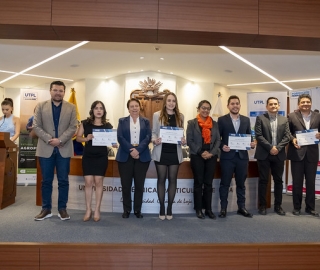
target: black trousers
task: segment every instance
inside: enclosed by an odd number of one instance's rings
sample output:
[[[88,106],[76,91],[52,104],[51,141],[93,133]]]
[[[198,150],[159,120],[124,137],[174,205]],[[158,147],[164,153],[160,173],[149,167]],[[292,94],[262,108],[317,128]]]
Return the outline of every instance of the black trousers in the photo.
[[[257,160],[259,175],[258,193],[259,199],[259,207],[266,207],[267,203],[266,198],[269,175],[270,169],[274,182],[274,207],[281,206],[282,202],[283,180],[282,180],[284,169],[284,161],[279,160],[278,156],[274,156],[269,154],[266,160]]]
[[[216,166],[217,156],[215,156],[210,159],[205,160],[201,156],[197,155],[191,155],[191,159],[190,161],[193,174],[194,178],[194,210],[200,210],[204,207],[207,211],[212,209],[212,183]]]
[[[303,184],[305,177],[306,191],[306,195],[305,199],[306,209],[311,210],[315,210],[315,182],[317,167],[317,162],[308,162],[306,157],[301,161],[291,161],[291,170],[293,182],[293,201],[294,209],[300,210],[302,202]]]
[[[221,180],[219,189],[221,209],[227,209],[228,201],[229,190],[233,174],[235,175],[237,202],[238,208],[245,208],[245,181],[247,177],[248,164],[249,160],[240,158],[238,153],[231,159],[226,159],[220,160],[221,172]]]
[[[118,162],[118,167],[121,180],[122,189],[123,205],[123,210],[131,212],[132,208],[131,190],[132,188],[132,180],[134,180],[134,211],[141,211],[142,202],[143,198],[143,192],[146,175],[150,162],[142,162],[138,159],[133,159],[130,155],[127,162]]]

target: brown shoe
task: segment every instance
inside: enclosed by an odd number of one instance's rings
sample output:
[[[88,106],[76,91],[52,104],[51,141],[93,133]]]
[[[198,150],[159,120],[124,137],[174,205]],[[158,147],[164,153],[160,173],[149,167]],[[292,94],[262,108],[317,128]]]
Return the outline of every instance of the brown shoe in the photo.
[[[70,218],[70,217],[67,212],[66,209],[60,209],[59,212],[58,216],[62,221],[67,220],[71,219]]]
[[[34,220],[39,221],[41,221],[47,218],[53,217],[52,216],[51,210],[47,209],[42,209],[40,213],[36,216],[35,216]]]

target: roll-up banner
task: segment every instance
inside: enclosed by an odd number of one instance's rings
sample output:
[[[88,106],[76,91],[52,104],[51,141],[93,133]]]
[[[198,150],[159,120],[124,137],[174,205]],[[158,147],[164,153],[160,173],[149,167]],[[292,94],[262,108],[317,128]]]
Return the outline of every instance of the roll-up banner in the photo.
[[[35,155],[37,144],[37,140],[36,136],[32,133],[32,126],[34,111],[35,108],[38,103],[47,100],[51,98],[49,90],[33,89],[20,89],[20,113],[21,133],[19,137],[18,169],[17,172],[17,185],[36,185],[36,159]]]
[[[316,87],[312,88],[300,89],[294,90],[289,92],[290,106],[289,112],[293,112],[298,109],[298,99],[299,95],[304,94],[308,94],[311,96],[312,100],[312,110],[318,109],[319,111],[320,107],[320,87]],[[315,194],[317,198],[320,198],[320,144],[319,147],[319,158],[316,175],[315,184]],[[292,184],[291,165],[289,161],[288,179],[287,190],[287,194],[292,194]],[[305,189],[305,184],[304,182],[303,190],[303,194],[305,195],[306,187]]]

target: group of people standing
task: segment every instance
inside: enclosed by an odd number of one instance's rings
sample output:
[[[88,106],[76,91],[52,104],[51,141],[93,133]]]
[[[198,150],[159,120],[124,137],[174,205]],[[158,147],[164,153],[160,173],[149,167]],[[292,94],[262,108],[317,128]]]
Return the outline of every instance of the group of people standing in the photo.
[[[288,118],[278,115],[279,101],[276,97],[267,98],[266,113],[257,117],[255,127],[256,142],[253,140],[249,118],[240,114],[241,106],[239,96],[229,96],[227,106],[229,113],[218,118],[217,122],[210,117],[211,103],[206,100],[200,101],[197,108],[198,112],[197,116],[187,122],[186,137],[182,137],[180,143],[174,144],[162,142],[160,127],[165,126],[184,128],[184,117],[179,109],[177,96],[170,92],[165,95],[162,108],[153,114],[153,124],[151,128],[149,120],[140,116],[141,102],[135,98],[128,99],[127,106],[129,116],[119,119],[117,134],[118,143],[112,146],[118,149],[116,157],[122,186],[123,212],[122,217],[129,218],[132,208],[131,188],[134,181],[133,213],[138,218],[143,218],[141,211],[145,178],[151,159],[155,162],[157,174],[157,188],[159,203],[159,219],[171,220],[173,216],[172,208],[176,192],[179,166],[183,162],[182,146],[188,145],[190,152],[190,163],[194,178],[194,209],[198,218],[203,219],[207,216],[212,219],[217,218],[212,211],[212,183],[218,158],[220,159],[221,179],[219,191],[220,197],[220,207],[219,218],[227,217],[228,196],[232,178],[235,177],[238,210],[237,214],[251,218],[252,214],[245,207],[245,185],[249,159],[247,150],[239,150],[231,149],[228,142],[230,134],[248,134],[251,138],[250,148],[256,148],[255,156],[257,160],[259,172],[259,214],[267,215],[266,195],[270,169],[274,182],[274,211],[280,215],[286,215],[282,207],[282,198],[284,162],[286,158],[290,159],[293,182],[293,215],[300,215],[304,176],[306,180],[306,213],[319,217],[315,209],[315,181],[318,159],[318,144],[299,146],[296,137],[296,131],[317,129],[316,139],[320,139],[320,114],[311,111],[311,96],[304,94],[299,96],[298,103],[299,110],[288,115]],[[73,154],[72,138],[76,132],[76,140],[85,144],[82,160],[82,165],[85,182],[86,211],[82,221],[89,221],[92,217],[95,222],[100,221],[100,210],[103,191],[103,181],[108,165],[108,150],[106,146],[92,146],[93,129],[112,129],[113,127],[106,119],[107,111],[102,101],[94,101],[89,112],[89,117],[78,126],[75,106],[64,100],[65,86],[62,81],[53,81],[50,86],[51,99],[38,104],[35,109],[33,124],[33,130],[39,139],[36,154],[39,158],[42,177],[42,209],[34,220],[43,220],[52,216],[52,185],[55,169],[58,181],[58,215],[62,221],[70,219],[67,208],[69,185],[68,176],[70,168],[70,159]],[[0,121],[12,117],[13,102],[5,100],[1,104],[4,117]],[[93,190],[95,194],[95,207],[92,211],[92,200]],[[165,207],[165,193],[168,194],[167,207]],[[153,142],[153,148],[150,153],[149,143]],[[14,140],[15,132],[11,132],[10,137]],[[289,143],[287,156],[285,149]],[[169,186],[166,191],[166,178]],[[13,123],[20,121],[13,118]]]

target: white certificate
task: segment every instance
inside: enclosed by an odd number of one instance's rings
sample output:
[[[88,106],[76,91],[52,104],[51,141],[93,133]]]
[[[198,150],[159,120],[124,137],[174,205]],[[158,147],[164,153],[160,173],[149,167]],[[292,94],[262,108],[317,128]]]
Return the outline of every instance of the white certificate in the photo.
[[[233,150],[250,150],[251,148],[250,143],[251,145],[251,134],[229,134],[228,141],[228,146]]]
[[[183,128],[166,126],[161,126],[160,128],[160,132],[159,136],[161,139],[162,143],[181,144],[181,139],[183,136],[183,132],[184,132]]]
[[[115,129],[93,129],[92,132],[93,137],[92,140],[92,145],[95,146],[112,146],[113,144],[117,144],[117,130]]]
[[[314,144],[318,144],[319,143],[319,139],[316,138],[316,133],[317,135],[318,131],[317,129],[311,129],[309,130],[297,131],[296,134],[297,142],[299,146],[310,145]]]

